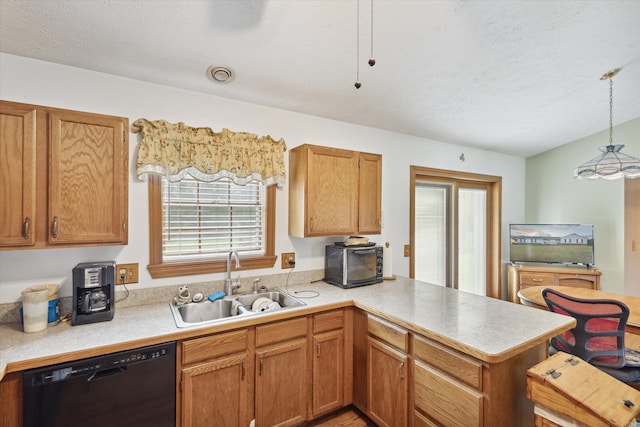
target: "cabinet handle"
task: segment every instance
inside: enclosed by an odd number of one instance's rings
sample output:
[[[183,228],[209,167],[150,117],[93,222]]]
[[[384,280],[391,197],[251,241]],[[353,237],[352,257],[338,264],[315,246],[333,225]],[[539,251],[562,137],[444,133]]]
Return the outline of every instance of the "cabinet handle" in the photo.
[[[313,231],[314,229],[314,220],[313,216],[310,220],[310,231]]]
[[[28,240],[29,238],[29,228],[31,220],[30,217],[26,217],[24,222],[23,231],[23,236],[25,240]]]
[[[400,373],[400,380],[404,380],[404,362],[401,362],[399,367]]]
[[[52,232],[52,236],[53,238],[57,238],[58,236],[58,217],[56,216],[53,217]]]
[[[318,343],[317,346],[317,358],[320,358],[321,348],[320,343]]]
[[[545,280],[541,278],[532,278],[532,281],[535,282],[542,282]]]
[[[244,359],[242,362],[242,381],[246,380],[245,379],[246,366],[246,362]]]
[[[263,358],[260,358],[259,365],[259,375],[261,376],[263,373]]]

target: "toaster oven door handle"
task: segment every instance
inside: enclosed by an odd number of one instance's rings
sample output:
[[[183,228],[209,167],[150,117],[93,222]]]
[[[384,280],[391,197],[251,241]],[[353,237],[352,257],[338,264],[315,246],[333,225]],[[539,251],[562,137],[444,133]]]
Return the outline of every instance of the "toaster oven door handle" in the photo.
[[[356,249],[352,252],[359,254],[364,254],[362,255],[371,254],[375,253],[375,249]]]

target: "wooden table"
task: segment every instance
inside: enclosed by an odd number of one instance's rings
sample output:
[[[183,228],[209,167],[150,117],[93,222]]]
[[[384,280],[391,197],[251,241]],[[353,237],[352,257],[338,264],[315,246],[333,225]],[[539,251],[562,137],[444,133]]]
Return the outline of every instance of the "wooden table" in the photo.
[[[612,299],[622,302],[628,306],[629,310],[629,316],[626,327],[626,332],[637,336],[625,340],[629,348],[631,342],[640,344],[640,297],[630,296],[600,291],[598,290],[564,286],[535,286],[522,289],[518,292],[521,304],[542,309],[548,309],[545,301],[542,296],[542,290],[546,288],[555,290],[562,293],[573,297],[587,299]],[[635,344],[632,348],[636,348]]]

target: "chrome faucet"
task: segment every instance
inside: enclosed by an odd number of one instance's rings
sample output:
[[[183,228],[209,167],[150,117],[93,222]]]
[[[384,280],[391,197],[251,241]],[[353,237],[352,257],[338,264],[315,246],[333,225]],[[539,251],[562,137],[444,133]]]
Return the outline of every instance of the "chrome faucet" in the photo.
[[[236,265],[236,269],[240,268],[240,260],[237,251],[233,249],[229,251],[227,262],[227,270],[225,282],[225,293],[229,296],[233,294],[233,290],[240,287],[239,281],[234,284],[232,283],[231,274],[231,261],[232,257],[235,257]]]

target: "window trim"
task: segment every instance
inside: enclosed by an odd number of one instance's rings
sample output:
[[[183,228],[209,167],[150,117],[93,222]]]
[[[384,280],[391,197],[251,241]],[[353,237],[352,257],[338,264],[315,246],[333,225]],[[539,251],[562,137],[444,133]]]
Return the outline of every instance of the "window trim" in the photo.
[[[161,177],[157,175],[149,175],[148,180],[149,208],[149,262],[148,269],[152,278],[161,278],[222,272],[226,272],[226,260],[206,261],[170,262],[164,262],[162,254],[162,229],[163,225],[162,216],[162,190]],[[276,205],[276,185],[271,185],[266,188],[265,237],[265,256],[242,257],[240,270],[247,270],[263,268],[272,268],[275,264],[277,257],[275,253],[275,227]]]
[[[414,222],[415,212],[415,186],[417,180],[425,180],[450,182],[461,181],[466,182],[466,186],[487,186],[487,206],[488,210],[487,225],[487,265],[486,296],[502,299],[502,292],[501,228],[502,208],[502,177],[457,171],[423,167],[410,165],[410,278],[415,278],[415,257],[413,248],[415,247],[415,226]],[[454,249],[457,253],[457,241],[454,241]],[[457,191],[453,197],[457,198]]]

